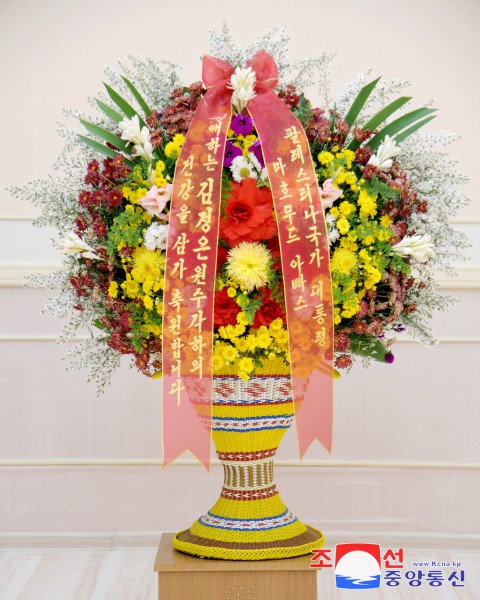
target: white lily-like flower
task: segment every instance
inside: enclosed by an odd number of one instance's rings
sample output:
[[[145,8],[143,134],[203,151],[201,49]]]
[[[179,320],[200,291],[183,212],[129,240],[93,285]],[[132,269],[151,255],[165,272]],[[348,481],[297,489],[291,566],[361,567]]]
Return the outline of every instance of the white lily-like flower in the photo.
[[[150,141],[148,141],[143,144],[134,144],[134,151],[131,156],[136,156],[145,157],[150,163],[153,159],[153,147]]]
[[[138,144],[142,144],[145,138],[145,133],[142,137],[142,129],[146,130],[146,127],[141,128],[138,115],[134,115],[134,117],[130,118],[124,118],[118,125],[122,132],[121,135],[121,139],[125,140],[127,143]],[[146,132],[148,136],[148,129]]]
[[[232,103],[236,110],[240,113],[247,104],[255,95],[254,87],[256,79],[256,75],[251,67],[243,68],[237,67],[234,74],[231,77],[228,87],[233,90],[232,99]]]
[[[399,256],[407,257],[411,257],[416,260],[423,263],[427,261],[430,256],[434,254],[434,247],[429,234],[420,235],[420,233],[412,236],[406,236],[399,242],[392,247],[392,251]]]
[[[393,158],[394,157],[401,153],[401,148],[396,144],[395,140],[391,139],[387,134],[379,147],[376,153],[371,156],[367,164],[371,164],[380,170],[387,171],[393,166]]]
[[[60,241],[60,247],[63,254],[70,255],[74,255],[79,254],[83,258],[103,260],[101,257],[94,253],[94,249],[89,244],[83,240],[73,231],[72,231],[67,234],[67,236]]]
[[[140,124],[138,115],[135,115],[131,118],[124,118],[118,125],[122,132],[120,137],[129,144],[134,144],[134,149],[133,156],[142,156],[146,158],[150,161],[153,160],[153,148],[150,137],[150,132],[146,126],[141,127]]]

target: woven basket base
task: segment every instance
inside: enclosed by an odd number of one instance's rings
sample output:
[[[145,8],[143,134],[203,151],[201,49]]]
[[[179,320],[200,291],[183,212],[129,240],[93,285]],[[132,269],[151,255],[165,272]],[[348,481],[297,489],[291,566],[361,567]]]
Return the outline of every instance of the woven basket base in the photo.
[[[191,534],[190,530],[183,530],[175,535],[173,541],[174,548],[181,552],[202,558],[211,558],[229,560],[259,560],[289,558],[308,554],[314,549],[321,548],[325,542],[325,538],[321,532],[307,525],[307,531],[303,534],[290,539],[273,542],[249,543],[227,543],[200,537]]]

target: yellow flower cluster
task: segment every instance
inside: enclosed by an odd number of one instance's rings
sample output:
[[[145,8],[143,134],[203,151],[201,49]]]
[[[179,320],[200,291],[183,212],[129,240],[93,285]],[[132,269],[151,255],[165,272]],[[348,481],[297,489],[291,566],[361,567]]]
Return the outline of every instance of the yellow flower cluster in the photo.
[[[256,142],[257,138],[256,134],[244,135],[240,134],[236,134],[230,129],[228,132],[228,137],[231,138],[235,137],[234,145],[241,149],[244,156],[247,157],[249,153],[249,148]]]
[[[324,151],[318,154],[317,159],[320,166],[318,170],[320,182],[330,178],[335,186],[344,191],[342,197],[327,213],[336,220],[333,225],[338,232],[338,240],[331,249],[331,265],[334,305],[334,323],[338,324],[344,319],[352,318],[360,309],[360,303],[368,290],[375,289],[381,278],[386,266],[384,246],[394,235],[390,227],[392,219],[386,215],[378,217],[378,194],[371,191],[366,181],[358,178],[352,167],[355,159],[355,153],[347,149],[340,149],[334,146],[330,151]]]
[[[155,185],[159,188],[164,188],[167,184],[167,180],[164,175],[165,165],[163,161],[159,160],[156,165],[153,175],[154,175],[154,181]]]
[[[167,143],[165,147],[165,155],[169,158],[175,159],[178,158],[181,149],[185,141],[185,137],[181,134],[176,134],[173,138],[173,140]],[[162,186],[157,186],[160,187]]]
[[[226,370],[231,370],[243,379],[248,380],[258,362],[266,359],[271,360],[279,357],[288,360],[288,334],[283,325],[283,321],[279,318],[273,321],[268,327],[262,326],[257,329],[247,329],[247,320],[244,312],[240,312],[237,316],[237,324],[220,327],[214,341],[213,367],[215,375]]]

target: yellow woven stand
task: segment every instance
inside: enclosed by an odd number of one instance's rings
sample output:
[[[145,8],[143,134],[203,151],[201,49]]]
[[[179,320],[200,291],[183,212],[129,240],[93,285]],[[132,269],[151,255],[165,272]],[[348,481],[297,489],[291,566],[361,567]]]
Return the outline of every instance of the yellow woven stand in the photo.
[[[187,530],[176,533],[172,544],[179,551],[200,557],[233,560],[256,560],[294,557],[307,554],[324,544],[324,538],[321,532],[303,523],[284,505],[273,479],[273,464],[275,453],[285,432],[292,423],[294,414],[289,375],[260,375],[244,381],[234,376],[215,376],[212,412],[212,434],[218,456],[224,467],[224,483],[220,497],[213,507]],[[197,390],[197,412],[201,412],[202,403],[201,390]]]

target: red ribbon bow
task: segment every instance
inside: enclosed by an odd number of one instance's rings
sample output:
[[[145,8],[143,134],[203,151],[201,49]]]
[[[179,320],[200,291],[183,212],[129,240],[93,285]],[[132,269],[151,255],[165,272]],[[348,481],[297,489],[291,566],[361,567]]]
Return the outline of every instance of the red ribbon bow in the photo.
[[[163,441],[165,466],[187,449],[208,468],[210,456],[213,336],[213,309],[223,161],[227,134],[230,122],[232,89],[229,84],[234,68],[217,57],[204,56],[202,75],[207,92],[197,108],[176,166],[171,206],[165,278],[163,330]],[[300,455],[304,454],[313,440],[318,439],[330,452],[332,433],[332,391],[333,331],[331,282],[329,268],[328,239],[319,188],[306,136],[298,120],[273,91],[278,82],[278,70],[273,58],[261,50],[247,64],[255,73],[255,96],[248,103],[247,109],[253,120],[259,137],[271,187],[278,225],[286,303],[292,385]]]

